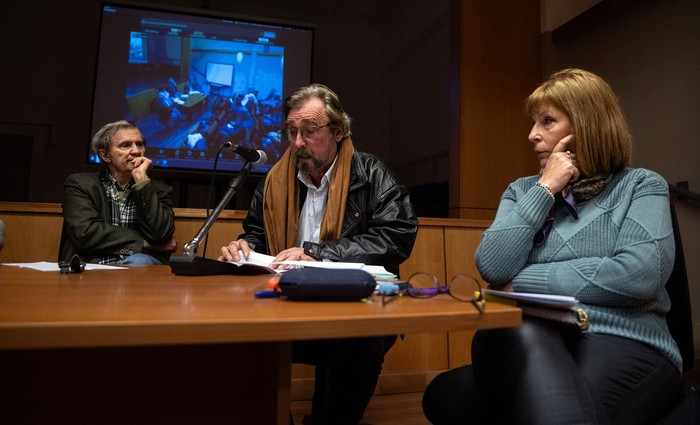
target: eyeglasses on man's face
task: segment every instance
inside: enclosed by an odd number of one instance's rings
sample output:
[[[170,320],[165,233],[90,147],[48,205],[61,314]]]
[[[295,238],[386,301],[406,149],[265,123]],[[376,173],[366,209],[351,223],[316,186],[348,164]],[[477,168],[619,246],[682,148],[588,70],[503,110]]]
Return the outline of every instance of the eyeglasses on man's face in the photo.
[[[484,313],[485,305],[480,284],[477,279],[465,274],[458,274],[451,278],[447,285],[442,285],[434,274],[424,272],[418,272],[411,275],[404,285],[401,285],[397,295],[405,294],[415,298],[430,298],[438,294],[447,293],[453,298],[459,301],[472,303],[480,313]],[[383,297],[383,303],[386,303],[386,297]]]
[[[303,125],[298,128],[288,124],[284,130],[288,140],[292,141],[296,140],[298,134],[301,133],[303,139],[308,139],[313,138],[320,130],[331,125],[329,123],[320,126],[312,125]]]

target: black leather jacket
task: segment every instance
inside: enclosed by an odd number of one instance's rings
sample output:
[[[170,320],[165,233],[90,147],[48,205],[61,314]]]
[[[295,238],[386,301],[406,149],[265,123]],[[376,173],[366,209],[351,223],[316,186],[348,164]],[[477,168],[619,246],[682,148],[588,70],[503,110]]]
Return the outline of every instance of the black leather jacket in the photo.
[[[322,242],[315,247],[315,256],[334,261],[357,262],[374,265],[382,265],[388,270],[398,274],[398,267],[411,253],[415,240],[418,227],[418,222],[406,187],[398,183],[389,170],[380,160],[371,154],[357,152],[353,154],[348,195],[341,239]],[[257,187],[247,216],[243,223],[244,233],[238,237],[245,239],[256,252],[268,254],[262,210],[264,180]],[[306,186],[300,185],[300,203],[303,204],[306,193]]]

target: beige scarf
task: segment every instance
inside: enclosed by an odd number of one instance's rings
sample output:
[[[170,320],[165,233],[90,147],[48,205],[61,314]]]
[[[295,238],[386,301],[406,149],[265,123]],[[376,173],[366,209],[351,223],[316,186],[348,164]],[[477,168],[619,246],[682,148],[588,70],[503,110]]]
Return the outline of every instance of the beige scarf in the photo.
[[[280,251],[295,246],[297,241],[300,210],[299,199],[299,185],[297,181],[297,169],[289,147],[282,157],[269,172],[265,182],[263,196],[263,216],[269,255],[277,255]],[[320,242],[327,240],[340,239],[350,179],[351,162],[354,151],[354,147],[349,137],[340,143],[336,165],[330,179],[327,203],[324,210],[320,232]]]

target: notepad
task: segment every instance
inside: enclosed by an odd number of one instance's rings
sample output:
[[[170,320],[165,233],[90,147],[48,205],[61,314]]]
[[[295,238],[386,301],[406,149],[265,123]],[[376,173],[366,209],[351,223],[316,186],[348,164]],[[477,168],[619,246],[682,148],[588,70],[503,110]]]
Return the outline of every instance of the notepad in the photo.
[[[579,302],[576,298],[568,296],[516,292],[511,292],[489,289],[484,289],[484,294],[520,301],[540,304],[552,307],[556,307],[568,309],[576,306]]]

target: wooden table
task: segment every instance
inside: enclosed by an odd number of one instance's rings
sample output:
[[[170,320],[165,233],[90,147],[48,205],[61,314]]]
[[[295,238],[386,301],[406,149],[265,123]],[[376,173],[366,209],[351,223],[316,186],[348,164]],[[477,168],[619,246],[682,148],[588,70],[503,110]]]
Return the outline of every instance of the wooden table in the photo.
[[[517,326],[521,320],[520,309],[489,303],[481,316],[470,303],[460,303],[445,294],[426,301],[404,297],[383,306],[379,299],[366,302],[298,302],[281,299],[255,299],[253,293],[264,287],[269,276],[216,276],[194,277],[173,275],[168,266],[134,267],[123,270],[92,270],[77,274],[61,274],[0,265],[0,347],[1,423],[61,423],[67,420],[77,423],[213,423],[288,424],[292,340],[299,340]]]

